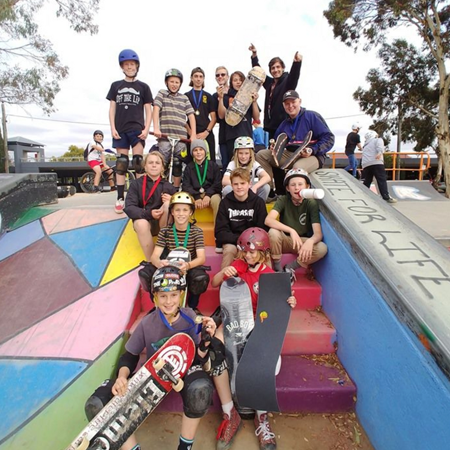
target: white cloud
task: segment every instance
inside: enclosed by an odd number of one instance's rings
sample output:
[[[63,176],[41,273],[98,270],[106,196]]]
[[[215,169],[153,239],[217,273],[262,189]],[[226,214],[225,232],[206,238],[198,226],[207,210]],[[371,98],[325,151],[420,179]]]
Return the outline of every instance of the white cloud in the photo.
[[[336,150],[342,150],[352,123],[357,119],[365,129],[372,121],[367,116],[351,117],[362,113],[352,96],[357,87],[364,84],[367,71],[378,64],[374,53],[355,53],[333,37],[331,28],[323,16],[323,11],[328,5],[328,0],[317,0],[313,2],[289,0],[281,2],[262,0],[258,4],[232,0],[220,4],[199,0],[194,3],[178,0],[166,2],[103,0],[96,21],[99,26],[98,36],[80,35],[71,30],[66,21],[55,17],[55,8],[50,1],[38,15],[37,19],[42,33],[52,41],[61,59],[70,69],[69,78],[61,84],[61,90],[56,99],[57,112],[49,117],[54,121],[33,120],[10,116],[8,120],[9,136],[20,135],[45,144],[47,156],[62,154],[72,144],[84,147],[97,127],[104,130],[107,145],[111,141],[108,122],[108,102],[105,98],[111,83],[123,77],[117,60],[118,54],[123,48],[132,48],[139,54],[141,62],[139,78],[149,84],[154,96],[164,85],[164,73],[168,68],[177,67],[183,72],[187,81],[192,67],[200,66],[206,71],[206,90],[215,91],[214,69],[219,65],[225,65],[230,71],[239,70],[246,72],[250,69],[250,54],[248,47],[251,41],[257,47],[261,64],[266,70],[268,61],[274,56],[280,56],[289,68],[296,50],[305,56],[298,88],[305,107],[317,111],[327,118],[329,126],[336,135]],[[37,107],[25,108],[36,119],[45,117]],[[8,107],[8,114],[25,116],[23,109]],[[183,92],[189,90],[186,80],[182,87]],[[339,119],[330,118],[349,116]]]

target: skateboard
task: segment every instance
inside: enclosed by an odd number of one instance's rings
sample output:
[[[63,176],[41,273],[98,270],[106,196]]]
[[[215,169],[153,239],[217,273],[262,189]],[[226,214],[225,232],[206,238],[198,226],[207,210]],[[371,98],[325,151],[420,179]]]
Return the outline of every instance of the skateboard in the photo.
[[[167,260],[169,261],[170,265],[172,265],[176,267],[179,267],[181,262],[190,262],[191,260],[191,256],[190,251],[183,247],[176,247],[175,249],[171,250],[167,256]]]
[[[260,274],[259,285],[259,295],[254,329],[246,345],[236,371],[236,392],[238,403],[245,407],[263,411],[279,411],[276,393],[275,373],[277,362],[281,352],[290,316],[291,308],[286,300],[291,294],[290,274],[286,273]]]
[[[263,69],[260,66],[256,66],[251,69],[239,90],[234,98],[232,103],[228,108],[226,112],[225,119],[226,123],[231,126],[236,126],[241,122],[253,101],[252,94],[258,91],[266,79],[266,75]]]
[[[225,353],[229,369],[231,392],[234,400],[236,401],[236,394],[235,383],[236,371],[249,335],[254,327],[254,321],[250,291],[247,284],[241,279],[237,277],[231,277],[223,282],[220,289],[220,302],[223,326],[225,350]],[[238,411],[241,413],[239,406]],[[249,413],[254,414],[250,410]]]
[[[288,137],[285,133],[281,133],[277,138],[275,142],[272,138],[271,143],[271,148],[273,159],[274,159],[277,166],[280,167],[280,164],[283,153],[286,145],[288,141]]]
[[[183,377],[190,367],[194,359],[196,348],[191,337],[183,333],[178,333],[170,338],[136,373],[129,381],[127,393],[123,396],[116,395],[91,421],[66,450],[119,450],[123,444],[137,429],[150,413],[151,414],[163,399],[172,389],[179,391],[183,388]]]
[[[313,133],[309,131],[301,144],[295,151],[291,152],[287,152],[289,157],[281,166],[281,168],[287,170],[291,169],[294,164],[301,156],[304,151],[308,151],[309,155],[311,153],[311,149],[307,149],[307,148],[311,141]],[[278,161],[280,161],[282,156],[285,145],[284,145],[282,151],[280,148],[279,153],[280,153]]]

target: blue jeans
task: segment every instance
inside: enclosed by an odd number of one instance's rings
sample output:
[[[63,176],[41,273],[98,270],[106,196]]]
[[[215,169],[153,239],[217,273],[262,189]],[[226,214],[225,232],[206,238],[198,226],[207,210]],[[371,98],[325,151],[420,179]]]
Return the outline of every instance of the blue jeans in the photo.
[[[355,178],[356,177],[357,171],[357,159],[355,155],[353,154],[349,154],[348,157],[349,164],[343,169],[347,171],[351,169],[352,170],[352,174]]]

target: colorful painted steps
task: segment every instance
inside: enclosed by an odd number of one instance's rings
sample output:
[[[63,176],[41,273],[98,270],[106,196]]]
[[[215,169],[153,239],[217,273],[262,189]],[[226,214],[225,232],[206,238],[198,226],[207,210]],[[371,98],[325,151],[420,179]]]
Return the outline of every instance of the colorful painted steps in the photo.
[[[277,395],[280,410],[284,413],[332,413],[347,412],[354,409],[356,398],[356,386],[341,368],[321,363],[317,363],[312,359],[299,356],[283,356],[280,374],[276,377]],[[182,411],[182,402],[179,394],[172,391],[159,407],[160,412],[177,412]],[[220,400],[215,392],[213,405],[209,412],[220,412]]]

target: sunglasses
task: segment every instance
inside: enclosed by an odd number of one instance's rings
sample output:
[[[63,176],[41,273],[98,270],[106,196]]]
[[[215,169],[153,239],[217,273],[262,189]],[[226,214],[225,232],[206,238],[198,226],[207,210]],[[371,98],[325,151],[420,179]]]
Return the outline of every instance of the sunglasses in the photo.
[[[224,77],[228,74],[224,73],[219,73],[215,74],[216,79],[217,78],[220,77]]]

